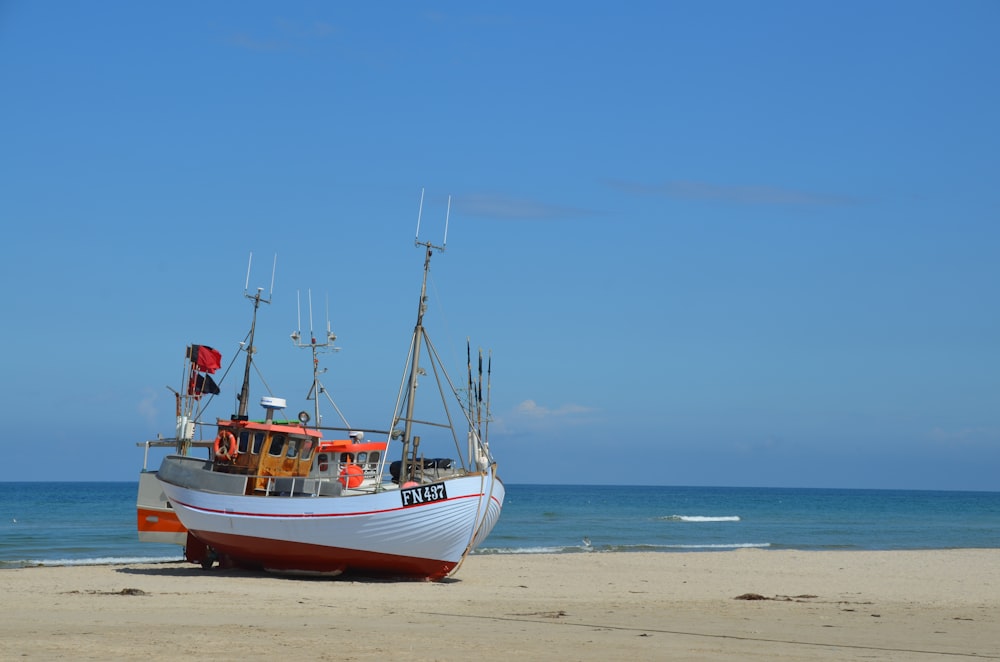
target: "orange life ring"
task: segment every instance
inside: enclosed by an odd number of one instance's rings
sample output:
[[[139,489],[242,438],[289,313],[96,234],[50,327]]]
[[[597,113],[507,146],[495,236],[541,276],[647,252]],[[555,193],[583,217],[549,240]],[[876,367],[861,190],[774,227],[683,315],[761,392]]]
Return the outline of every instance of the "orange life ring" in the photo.
[[[216,456],[228,461],[235,459],[238,454],[237,442],[233,433],[227,430],[221,430],[214,442],[214,452]]]
[[[340,473],[339,482],[347,488],[354,488],[360,486],[364,479],[363,469],[359,466],[350,462],[344,467]]]

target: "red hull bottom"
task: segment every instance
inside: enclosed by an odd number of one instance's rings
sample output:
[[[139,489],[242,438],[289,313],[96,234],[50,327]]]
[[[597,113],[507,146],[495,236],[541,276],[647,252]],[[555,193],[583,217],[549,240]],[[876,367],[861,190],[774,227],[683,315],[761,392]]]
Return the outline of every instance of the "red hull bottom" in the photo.
[[[189,533],[202,545],[188,545],[188,561],[204,563],[206,550],[198,549],[206,546],[214,550],[216,555],[228,557],[229,562],[242,567],[278,571],[331,574],[343,573],[370,576],[439,580],[445,577],[457,566],[457,562],[418,558],[352,549],[242,536],[215,532],[198,531]]]

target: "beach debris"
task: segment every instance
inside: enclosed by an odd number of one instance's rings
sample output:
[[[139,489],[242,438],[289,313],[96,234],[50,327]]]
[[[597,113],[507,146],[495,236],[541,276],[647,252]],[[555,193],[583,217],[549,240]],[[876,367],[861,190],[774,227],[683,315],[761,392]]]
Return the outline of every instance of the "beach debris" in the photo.
[[[148,594],[144,591],[136,588],[124,588],[119,591],[108,591],[88,590],[83,592],[93,595],[111,595],[134,596],[143,596]],[[78,594],[82,592],[78,590],[69,591],[70,594]]]
[[[767,597],[757,593],[746,593],[733,598],[737,600],[763,600],[786,601],[793,601],[800,602],[810,599],[814,599],[818,597],[817,595],[809,594],[802,594],[794,596],[789,596],[777,595],[773,597]]]
[[[135,588],[124,588],[116,594],[120,595],[148,595],[145,591]]]

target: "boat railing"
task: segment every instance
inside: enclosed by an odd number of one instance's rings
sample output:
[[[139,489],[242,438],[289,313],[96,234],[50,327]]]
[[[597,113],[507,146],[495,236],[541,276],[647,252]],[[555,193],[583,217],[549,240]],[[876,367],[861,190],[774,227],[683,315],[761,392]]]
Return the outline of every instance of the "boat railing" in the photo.
[[[248,476],[248,480],[258,481],[260,479],[266,479],[264,490],[255,490],[256,494],[266,496],[309,497],[330,496],[338,496],[343,493],[344,487],[337,479],[325,477],[304,477]]]
[[[215,464],[213,460],[185,455],[170,455],[162,461],[157,476],[160,480],[186,488],[219,494],[270,497],[328,497],[361,495],[400,488],[399,482],[388,480],[389,476],[381,481],[366,476],[360,484],[352,487],[345,487],[342,475],[310,475],[302,476],[247,473],[246,468]],[[463,468],[455,466],[442,467],[436,466],[419,471],[407,480],[414,480],[419,484],[442,481],[469,474]],[[169,442],[150,441],[150,446],[170,446]]]
[[[354,487],[345,487],[341,477],[329,476],[284,476],[239,474],[239,485],[227,490],[227,493],[243,493],[269,497],[311,497],[359,495],[400,488],[398,483],[386,481],[380,482],[366,476],[362,484]],[[433,475],[429,474],[416,476],[417,482],[421,484],[444,480],[455,477],[469,475],[465,470],[458,468],[438,472]],[[252,484],[264,486],[252,490],[247,487]],[[220,474],[234,477],[238,474]]]
[[[203,440],[181,440],[174,438],[160,438],[162,439],[150,440],[142,442],[137,442],[135,446],[144,448],[144,452],[142,468],[142,472],[148,472],[148,460],[150,448],[171,448],[178,449],[185,444],[190,448],[212,448],[214,442]]]
[[[326,497],[369,493],[386,488],[368,479],[356,487],[346,490],[337,476],[301,476],[246,473],[235,467],[228,467],[223,471],[210,460],[188,456],[172,455],[164,459],[156,475],[162,481],[190,489],[218,494],[272,497]]]

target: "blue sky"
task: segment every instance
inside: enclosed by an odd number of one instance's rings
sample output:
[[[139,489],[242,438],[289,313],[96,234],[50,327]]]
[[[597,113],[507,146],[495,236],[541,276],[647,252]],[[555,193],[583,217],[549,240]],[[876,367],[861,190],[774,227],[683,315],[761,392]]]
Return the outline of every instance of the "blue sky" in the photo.
[[[255,254],[250,287],[269,286],[272,259],[278,255],[273,303],[261,313],[258,359],[273,391],[298,404],[308,391],[309,355],[287,340],[296,323],[296,292],[312,289],[317,326],[324,325],[326,300],[342,352],[326,358],[326,384],[354,426],[383,426],[391,413],[415,310],[423,254],[412,246],[420,191],[426,189],[421,238],[440,240],[448,195],[453,196],[447,251],[435,257],[429,325],[437,347],[463,379],[465,337],[493,351],[493,447],[507,482],[1000,490],[1000,163],[999,6],[994,2],[778,2],[494,3],[0,2],[0,217],[4,230],[3,397],[7,417],[0,480],[133,480],[143,457],[135,442],[173,431],[173,396],[187,343],[215,345],[229,361],[249,322],[249,304],[242,298],[248,254]]]

